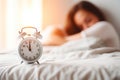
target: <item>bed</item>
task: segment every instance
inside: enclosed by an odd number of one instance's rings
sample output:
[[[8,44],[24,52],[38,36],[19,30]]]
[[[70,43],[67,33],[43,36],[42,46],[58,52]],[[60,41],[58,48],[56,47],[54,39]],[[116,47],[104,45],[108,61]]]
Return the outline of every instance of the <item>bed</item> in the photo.
[[[107,47],[102,47],[105,45],[98,39],[94,38],[91,38],[87,39],[89,42],[89,44],[84,41],[86,40],[82,39],[80,40],[82,41],[77,40],[75,41],[71,41],[61,46],[44,46],[44,49],[42,57],[39,60],[40,64],[24,64],[26,63],[20,64],[21,60],[17,53],[17,51],[15,50],[2,53],[1,52],[0,59],[0,79],[3,80],[119,80],[120,78],[120,63],[119,65],[120,59],[120,50],[115,48]]]
[[[21,65],[21,59],[18,55],[18,53],[17,49],[16,49],[9,51],[0,52],[0,80],[120,80],[120,49],[118,49],[110,47],[105,47],[104,43],[99,39],[98,38],[90,37],[91,38],[87,38],[74,41],[71,41],[60,46],[43,46],[43,52],[42,56],[39,60],[40,64],[28,64],[22,63]],[[117,24],[116,29],[119,29],[119,25],[120,23],[118,22],[117,21],[120,20],[118,17],[116,17],[116,22],[112,20],[108,19],[114,23],[112,24]],[[96,0],[98,1],[97,3],[95,0],[91,0],[93,3],[98,4],[98,2],[101,3],[101,4],[105,5],[105,1],[104,3],[100,0]],[[114,3],[118,3],[120,1],[118,0],[115,1],[111,0],[106,0],[106,2],[109,2],[110,1]],[[115,7],[112,8],[115,8],[119,6],[119,5]],[[88,43],[86,43],[86,39]]]

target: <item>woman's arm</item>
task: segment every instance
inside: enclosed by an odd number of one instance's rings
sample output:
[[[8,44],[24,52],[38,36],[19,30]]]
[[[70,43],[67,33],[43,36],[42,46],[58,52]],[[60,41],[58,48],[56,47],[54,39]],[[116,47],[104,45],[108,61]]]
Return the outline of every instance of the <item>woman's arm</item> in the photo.
[[[66,42],[65,36],[65,32],[64,34],[63,29],[62,31],[59,27],[55,26],[51,26],[47,27],[43,32],[43,36],[42,43],[44,45],[60,45]]]
[[[67,36],[64,38],[68,41],[78,39],[82,37],[80,33],[78,33],[68,36]]]

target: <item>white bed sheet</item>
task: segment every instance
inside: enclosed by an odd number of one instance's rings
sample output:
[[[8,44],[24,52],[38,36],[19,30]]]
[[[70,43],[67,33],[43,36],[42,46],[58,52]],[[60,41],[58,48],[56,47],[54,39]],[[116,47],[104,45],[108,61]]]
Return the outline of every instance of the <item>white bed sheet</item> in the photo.
[[[44,52],[42,56],[39,61],[40,63],[40,65],[36,64],[24,64],[26,63],[20,64],[21,59],[18,57],[16,49],[15,51],[8,52],[5,54],[0,54],[0,80],[120,80],[120,54],[119,50],[115,49],[116,48],[102,47],[91,49],[83,50],[83,47],[82,50],[76,49],[78,50],[70,50],[70,52],[65,50],[63,50],[65,46],[63,46],[60,48],[48,47],[45,49],[44,47]],[[48,52],[51,50],[52,50],[50,53]],[[70,46],[69,49],[71,49]],[[69,45],[68,43],[67,46]],[[68,47],[67,48],[68,50]]]

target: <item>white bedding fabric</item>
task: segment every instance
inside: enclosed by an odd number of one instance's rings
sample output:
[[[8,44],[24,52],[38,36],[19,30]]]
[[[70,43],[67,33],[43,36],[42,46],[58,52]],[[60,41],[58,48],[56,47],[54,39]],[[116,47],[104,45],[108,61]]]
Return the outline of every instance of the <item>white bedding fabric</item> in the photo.
[[[98,37],[102,39],[106,44],[107,46],[112,47],[120,48],[120,43],[119,36],[114,28],[116,26],[114,26],[110,23],[106,21],[102,21],[98,22],[85,30],[82,31],[81,34],[82,37],[92,37],[90,36],[94,37],[92,36],[97,37]]]
[[[61,46],[56,48],[51,48],[51,46],[49,51],[49,48],[44,48],[44,52],[42,56],[39,61],[40,63],[40,65],[36,64],[24,64],[26,63],[20,64],[20,59],[17,54],[17,51],[11,52],[4,54],[0,54],[0,80],[120,80],[120,53],[118,49],[109,47],[105,47],[104,42],[103,42],[99,39],[93,38],[89,38],[86,40],[90,42],[88,43],[90,44],[86,43],[85,39],[84,39],[80,41],[72,41],[65,44]],[[84,45],[84,46],[81,45],[85,44]]]

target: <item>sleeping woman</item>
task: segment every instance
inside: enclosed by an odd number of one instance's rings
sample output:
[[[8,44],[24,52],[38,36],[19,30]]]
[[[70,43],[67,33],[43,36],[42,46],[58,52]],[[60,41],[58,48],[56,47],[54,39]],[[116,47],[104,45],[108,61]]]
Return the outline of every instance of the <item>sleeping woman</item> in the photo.
[[[80,1],[80,2],[73,6],[69,12],[67,17],[65,26],[61,28],[61,27],[56,26],[52,26],[48,27],[45,29],[44,34],[48,34],[45,36],[44,36],[43,40],[43,44],[46,45],[61,45],[69,41],[81,38],[88,37],[97,37],[101,39],[105,42],[108,47],[114,47],[118,48],[120,47],[119,42],[120,44],[119,39],[119,37],[116,31],[115,30],[113,25],[106,21],[106,20],[103,14],[96,6],[91,3],[87,1]]]

